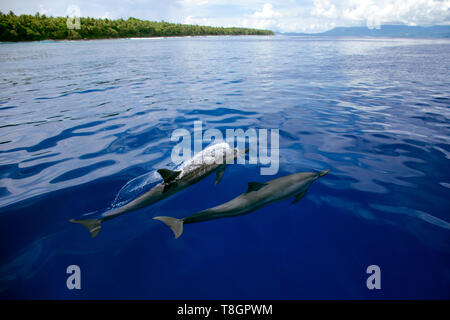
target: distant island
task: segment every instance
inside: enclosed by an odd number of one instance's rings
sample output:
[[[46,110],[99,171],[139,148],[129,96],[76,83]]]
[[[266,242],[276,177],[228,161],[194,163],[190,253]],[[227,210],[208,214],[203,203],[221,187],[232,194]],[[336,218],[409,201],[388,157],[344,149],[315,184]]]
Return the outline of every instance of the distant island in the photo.
[[[379,28],[370,29],[367,27],[337,27],[328,31],[320,33],[280,33],[284,35],[309,36],[318,36],[351,37],[359,37],[363,36],[372,37],[381,37],[404,38],[450,38],[450,26],[432,26],[428,27],[399,25],[383,25]]]
[[[164,21],[158,22],[142,20],[134,18],[112,20],[110,19],[80,18],[80,29],[68,29],[67,22],[68,17],[49,17],[37,13],[34,15],[15,15],[11,10],[8,14],[0,13],[0,41],[28,41],[51,40],[70,40],[93,39],[125,38],[136,37],[160,37],[183,36],[226,35],[273,35],[272,31],[266,30],[232,27],[227,28],[169,23]]]

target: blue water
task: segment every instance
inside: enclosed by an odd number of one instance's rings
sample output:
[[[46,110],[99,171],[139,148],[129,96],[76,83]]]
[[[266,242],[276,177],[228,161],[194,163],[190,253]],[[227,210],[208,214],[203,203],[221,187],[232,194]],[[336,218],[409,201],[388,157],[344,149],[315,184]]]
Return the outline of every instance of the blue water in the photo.
[[[215,37],[0,44],[0,298],[75,299],[79,298],[212,299],[333,299],[450,298],[450,40],[375,39],[333,39],[274,36],[270,37]],[[84,228],[67,220],[109,207],[123,186],[143,174],[171,166],[172,132],[180,127],[192,131],[195,120],[202,120],[204,129],[251,128],[280,129],[280,170],[276,176],[260,176],[260,165],[229,165],[221,182],[214,187],[214,175],[160,203],[104,223],[98,237],[92,240]],[[293,206],[290,200],[272,204],[245,216],[186,225],[183,235],[175,241],[168,227],[151,218],[158,215],[182,217],[225,202],[246,191],[248,181],[264,181],[296,172],[328,169],[332,172],[312,184],[307,195]],[[66,289],[66,267],[75,264],[81,267],[81,290]],[[381,268],[381,290],[368,290],[366,267],[376,264]]]

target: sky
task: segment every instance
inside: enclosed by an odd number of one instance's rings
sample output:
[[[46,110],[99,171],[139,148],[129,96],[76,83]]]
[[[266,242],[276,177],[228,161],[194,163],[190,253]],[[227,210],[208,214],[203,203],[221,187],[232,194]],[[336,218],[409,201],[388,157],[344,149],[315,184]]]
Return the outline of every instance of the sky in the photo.
[[[0,0],[0,11],[6,13],[10,10],[17,14],[33,14],[37,12],[48,15],[56,16],[77,15],[111,19],[133,17],[141,19],[159,21],[163,20],[169,22],[227,27],[232,26],[268,29],[279,32],[322,32],[338,26],[366,26],[370,28],[378,28],[384,24],[397,24],[427,26],[432,25],[450,25],[450,0],[293,0],[142,0]]]

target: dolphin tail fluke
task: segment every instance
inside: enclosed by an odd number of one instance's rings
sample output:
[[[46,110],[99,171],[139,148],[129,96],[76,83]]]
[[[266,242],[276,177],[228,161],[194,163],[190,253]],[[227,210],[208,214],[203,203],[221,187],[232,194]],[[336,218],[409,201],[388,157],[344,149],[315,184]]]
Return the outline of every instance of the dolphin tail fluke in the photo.
[[[162,221],[164,223],[168,226],[170,227],[174,234],[175,238],[176,239],[181,236],[181,235],[183,231],[183,221],[184,220],[171,217],[163,216],[157,216],[159,217],[154,217],[153,219]]]
[[[326,169],[328,170],[325,170],[319,173],[319,177],[322,177],[326,175],[330,170],[331,169]]]
[[[78,220],[70,219],[69,221],[73,223],[78,223],[82,225],[87,228],[90,233],[92,238],[96,237],[97,236],[101,229],[101,224],[102,220],[100,219],[92,219]]]

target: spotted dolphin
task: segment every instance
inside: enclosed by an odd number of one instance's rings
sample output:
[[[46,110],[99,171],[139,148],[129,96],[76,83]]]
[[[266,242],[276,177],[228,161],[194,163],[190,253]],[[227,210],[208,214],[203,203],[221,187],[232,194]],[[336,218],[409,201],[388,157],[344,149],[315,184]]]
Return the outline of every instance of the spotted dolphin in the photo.
[[[87,228],[90,233],[92,238],[96,237],[100,230],[102,222],[112,219],[126,213],[134,211],[155,203],[172,195],[198,182],[215,171],[216,173],[215,185],[219,182],[223,176],[227,163],[230,163],[230,159],[234,160],[235,158],[248,152],[248,149],[239,151],[238,149],[230,147],[229,143],[223,142],[207,147],[203,151],[198,153],[191,159],[185,162],[181,165],[179,170],[160,169],[156,171],[161,175],[163,181],[147,192],[121,207],[104,213],[100,218],[77,220],[71,219],[69,222],[78,223]]]
[[[175,239],[181,236],[184,224],[206,221],[214,219],[237,216],[247,214],[273,202],[284,200],[290,197],[294,196],[293,204],[302,199],[306,194],[310,185],[317,179],[326,175],[331,170],[325,170],[321,172],[304,172],[292,174],[262,183],[256,182],[248,182],[248,191],[225,203],[215,207],[204,210],[181,219],[171,217],[163,216],[154,217],[153,219],[159,220],[169,226],[175,235]]]

